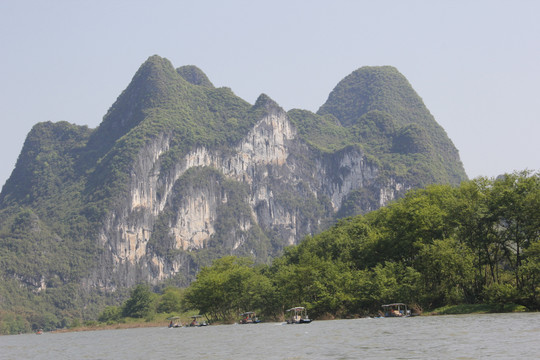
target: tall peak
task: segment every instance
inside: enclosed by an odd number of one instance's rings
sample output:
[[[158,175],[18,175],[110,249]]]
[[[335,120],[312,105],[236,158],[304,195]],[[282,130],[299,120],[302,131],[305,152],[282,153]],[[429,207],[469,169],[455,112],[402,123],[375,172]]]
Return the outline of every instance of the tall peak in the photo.
[[[274,107],[279,108],[279,105],[272,99],[267,95],[263,93],[257,99],[255,103],[256,108],[257,107],[274,108]]]
[[[331,114],[337,117],[345,127],[353,125],[361,116],[370,111],[376,110],[386,112],[395,117],[397,122],[402,125],[410,123],[407,112],[412,111],[427,111],[422,101],[405,77],[394,66],[366,66],[356,70],[339,82],[330,94],[325,104],[316,112],[321,115]]]
[[[187,81],[192,84],[209,88],[214,88],[214,86],[208,78],[204,72],[197,67],[193,65],[188,65],[180,67],[176,70],[179,75]]]
[[[136,126],[145,118],[145,114],[147,110],[167,101],[170,96],[178,90],[179,83],[186,84],[185,80],[178,75],[170,61],[157,55],[153,55],[148,58],[139,68],[133,77],[130,83],[127,87],[120,95],[104,117],[102,122],[89,141],[89,146],[98,148],[97,155],[100,156],[107,152],[110,147],[120,138]]]

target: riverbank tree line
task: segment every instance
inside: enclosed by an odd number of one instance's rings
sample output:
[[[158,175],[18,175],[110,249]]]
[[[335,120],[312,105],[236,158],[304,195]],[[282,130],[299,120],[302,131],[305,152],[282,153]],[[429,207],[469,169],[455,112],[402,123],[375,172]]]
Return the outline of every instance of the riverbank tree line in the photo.
[[[138,316],[155,312],[176,313],[184,311],[198,312],[214,321],[233,322],[242,311],[254,311],[268,319],[281,320],[286,309],[295,306],[306,306],[312,318],[350,317],[376,314],[382,303],[405,302],[420,312],[448,305],[469,304],[492,304],[501,311],[507,304],[516,304],[531,310],[540,310],[540,175],[526,171],[501,176],[496,179],[480,178],[463,183],[458,187],[435,185],[409,192],[404,198],[374,212],[341,220],[329,229],[317,235],[306,237],[299,245],[286,248],[283,255],[268,265],[256,264],[253,259],[228,256],[214,261],[212,265],[201,270],[196,279],[187,289],[167,288],[152,301],[146,301],[145,309]],[[134,292],[123,306],[116,309],[116,318],[129,313],[125,310],[133,307]],[[110,308],[102,313],[100,320],[107,321]]]
[[[532,310],[540,310],[540,174],[524,171],[492,179],[482,178],[464,182],[459,186],[433,185],[421,190],[415,190],[384,208],[362,215],[343,219],[324,232],[305,238],[300,244],[286,248],[283,254],[268,264],[256,263],[255,259],[231,256],[223,257],[201,271],[188,288],[161,285],[153,288],[143,284],[134,287],[129,294],[116,294],[116,306],[102,306],[98,319],[79,318],[75,313],[68,317],[73,320],[60,323],[47,312],[36,308],[32,313],[0,311],[0,334],[10,334],[38,329],[52,330],[58,327],[75,327],[98,322],[109,323],[122,322],[129,318],[152,320],[180,314],[202,314],[212,321],[229,322],[237,320],[238,313],[255,310],[260,317],[270,320],[282,320],[286,309],[295,306],[306,306],[311,318],[355,317],[377,313],[382,303],[405,302],[419,311],[428,311],[448,305],[491,304],[491,309],[504,309],[513,304]],[[69,293],[56,293],[55,301],[74,301]],[[10,291],[21,291],[14,285]]]

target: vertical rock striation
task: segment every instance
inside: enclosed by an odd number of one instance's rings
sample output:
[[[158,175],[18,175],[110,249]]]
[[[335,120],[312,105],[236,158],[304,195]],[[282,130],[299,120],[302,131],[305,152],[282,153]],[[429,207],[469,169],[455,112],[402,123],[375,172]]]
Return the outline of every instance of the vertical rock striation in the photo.
[[[225,151],[197,146],[176,161],[172,171],[161,172],[160,156],[170,149],[170,136],[164,133],[155,137],[141,148],[134,161],[129,179],[128,196],[108,213],[99,234],[100,244],[105,250],[100,260],[101,273],[94,278],[101,287],[129,286],[139,281],[158,282],[188,268],[187,257],[168,258],[151,250],[149,243],[157,220],[163,212],[174,212],[169,218],[167,236],[172,239],[167,245],[170,250],[196,251],[204,248],[216,232],[219,205],[228,202],[227,194],[216,177],[208,181],[192,182],[177,189],[175,184],[179,183],[190,169],[211,168],[227,179],[244,184],[249,189],[244,200],[249,207],[251,216],[238,219],[234,226],[243,235],[255,225],[267,233],[278,233],[286,245],[296,244],[302,237],[318,229],[321,221],[339,209],[345,197],[353,190],[373,187],[378,175],[378,168],[366,159],[360,148],[352,146],[322,157],[300,139],[286,112],[271,100],[265,97],[267,112],[235,146]],[[282,196],[297,195],[300,187],[304,193],[300,195],[314,199],[327,198],[331,206],[331,212],[323,212],[312,222],[300,213],[298,207],[291,204]],[[391,182],[378,189],[380,206],[394,199],[407,185]],[[227,251],[233,252],[243,244],[242,238],[233,239]]]

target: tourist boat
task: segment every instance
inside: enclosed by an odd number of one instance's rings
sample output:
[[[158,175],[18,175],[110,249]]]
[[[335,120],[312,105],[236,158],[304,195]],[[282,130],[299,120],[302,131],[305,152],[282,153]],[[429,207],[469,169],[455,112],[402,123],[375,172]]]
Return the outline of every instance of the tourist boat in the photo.
[[[180,319],[180,317],[178,316],[172,316],[174,317],[170,317],[166,319],[171,321],[170,322],[168,326],[170,328],[177,328],[182,327],[182,323],[178,321],[176,321]]]
[[[256,312],[247,312],[240,314],[241,317],[240,324],[253,324],[260,323],[260,321],[257,317],[255,313]]]
[[[411,316],[411,311],[407,309],[407,305],[403,303],[391,303],[393,304],[388,304],[382,305],[383,311],[383,316],[386,317],[406,317]]]
[[[306,324],[312,322],[312,320],[308,317],[306,309],[303,307],[294,307],[285,311],[290,312],[290,316],[287,320],[287,324]]]
[[[196,327],[207,326],[208,324],[204,321],[200,322],[199,319],[200,317],[201,319],[202,315],[193,315],[195,316],[191,316],[192,320],[189,324],[188,326],[191,327]]]

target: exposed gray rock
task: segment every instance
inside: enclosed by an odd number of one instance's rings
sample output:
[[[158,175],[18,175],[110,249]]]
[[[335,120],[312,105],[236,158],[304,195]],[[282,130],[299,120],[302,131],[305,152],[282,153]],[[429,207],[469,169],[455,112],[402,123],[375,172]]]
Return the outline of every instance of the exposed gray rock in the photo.
[[[204,248],[216,232],[215,225],[218,214],[218,206],[228,202],[227,193],[218,182],[208,182],[204,185],[192,184],[180,194],[175,192],[175,185],[189,169],[212,168],[227,178],[246,185],[249,190],[245,202],[249,205],[251,216],[239,218],[234,229],[230,229],[233,237],[227,247],[232,253],[244,244],[247,231],[257,225],[267,233],[274,232],[288,245],[296,244],[303,237],[316,231],[323,220],[339,210],[343,201],[351,191],[361,188],[373,188],[380,207],[397,197],[408,186],[392,180],[382,186],[377,183],[378,168],[366,159],[359,148],[349,147],[333,154],[322,156],[300,140],[285,111],[276,108],[258,121],[256,125],[232,151],[222,152],[201,147],[194,148],[186,155],[178,159],[171,170],[161,173],[160,156],[169,150],[169,135],[162,134],[151,141],[139,152],[131,172],[128,197],[110,212],[100,231],[99,241],[103,251],[98,268],[91,281],[102,287],[112,289],[118,286],[130,286],[141,280],[157,283],[180,272],[188,272],[189,260],[186,256],[167,258],[152,251],[148,245],[158,218],[164,211],[174,209],[169,225],[167,248],[171,250],[196,251]],[[331,211],[310,218],[301,213],[283,197],[283,190],[285,194],[314,199],[327,198],[331,206]]]

